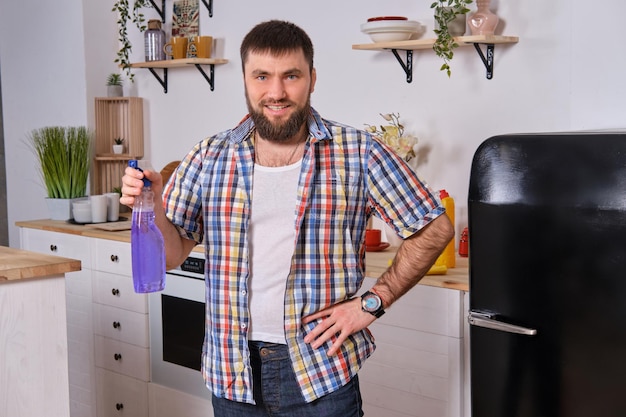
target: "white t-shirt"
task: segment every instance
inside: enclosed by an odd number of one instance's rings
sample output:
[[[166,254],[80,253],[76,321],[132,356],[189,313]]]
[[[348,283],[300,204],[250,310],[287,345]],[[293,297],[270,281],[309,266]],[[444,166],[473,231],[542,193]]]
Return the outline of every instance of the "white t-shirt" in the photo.
[[[252,202],[249,233],[250,237],[251,275],[249,281],[249,309],[251,321],[247,339],[276,343],[286,343],[284,332],[284,300],[287,277],[290,271],[292,257],[295,246],[295,216],[297,188],[300,171],[301,160],[293,164],[282,167],[268,167],[255,165],[253,180]]]

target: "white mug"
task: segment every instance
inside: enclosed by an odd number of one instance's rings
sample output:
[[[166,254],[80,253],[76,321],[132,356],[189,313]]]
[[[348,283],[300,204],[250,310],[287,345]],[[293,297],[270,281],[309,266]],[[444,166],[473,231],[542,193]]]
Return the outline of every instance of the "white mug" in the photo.
[[[117,193],[106,193],[105,195],[107,198],[107,220],[110,222],[119,220],[119,204],[120,195]]]
[[[102,223],[107,221],[107,205],[108,200],[107,196],[103,195],[92,195],[90,197],[92,212],[92,223]]]

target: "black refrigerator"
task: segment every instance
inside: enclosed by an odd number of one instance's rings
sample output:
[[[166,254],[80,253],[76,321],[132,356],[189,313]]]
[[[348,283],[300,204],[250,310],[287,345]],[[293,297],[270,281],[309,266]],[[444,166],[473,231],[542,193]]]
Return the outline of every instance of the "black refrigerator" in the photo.
[[[501,135],[489,138],[479,146],[472,161],[468,199],[470,292],[469,297],[471,396],[472,417],[626,417],[626,132],[594,132]]]

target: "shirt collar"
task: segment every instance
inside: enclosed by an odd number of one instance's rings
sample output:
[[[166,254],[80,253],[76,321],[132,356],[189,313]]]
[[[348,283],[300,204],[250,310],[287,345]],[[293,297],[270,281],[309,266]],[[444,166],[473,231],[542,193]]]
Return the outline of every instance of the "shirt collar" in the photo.
[[[308,120],[308,125],[309,135],[316,140],[328,140],[332,139],[331,133],[326,126],[319,113],[314,109],[312,107]],[[233,143],[242,143],[245,138],[249,136],[254,127],[254,123],[249,114],[243,118],[235,128],[231,131],[230,140]]]

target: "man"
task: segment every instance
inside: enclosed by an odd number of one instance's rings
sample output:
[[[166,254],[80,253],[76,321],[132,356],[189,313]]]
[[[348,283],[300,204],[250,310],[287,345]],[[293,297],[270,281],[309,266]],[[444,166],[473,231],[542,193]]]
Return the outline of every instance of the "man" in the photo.
[[[374,349],[373,339],[366,327],[422,278],[454,234],[440,201],[400,158],[365,132],[324,119],[309,104],[316,80],[312,44],[306,32],[286,21],[268,21],[255,26],[244,38],[240,50],[249,115],[236,127],[199,142],[186,156],[164,189],[164,207],[155,207],[157,223],[165,238],[168,268],[180,264],[195,245],[204,240],[207,264],[206,273],[207,324],[201,369],[212,395],[215,416],[332,416],[345,417],[362,415],[357,372]],[[364,280],[364,235],[367,221],[374,213],[387,222],[404,240],[391,267],[364,297],[354,297]],[[141,191],[143,174],[153,182],[153,190],[160,196],[163,186],[160,176],[152,171],[142,173],[128,168],[123,179],[121,202],[130,206]]]

